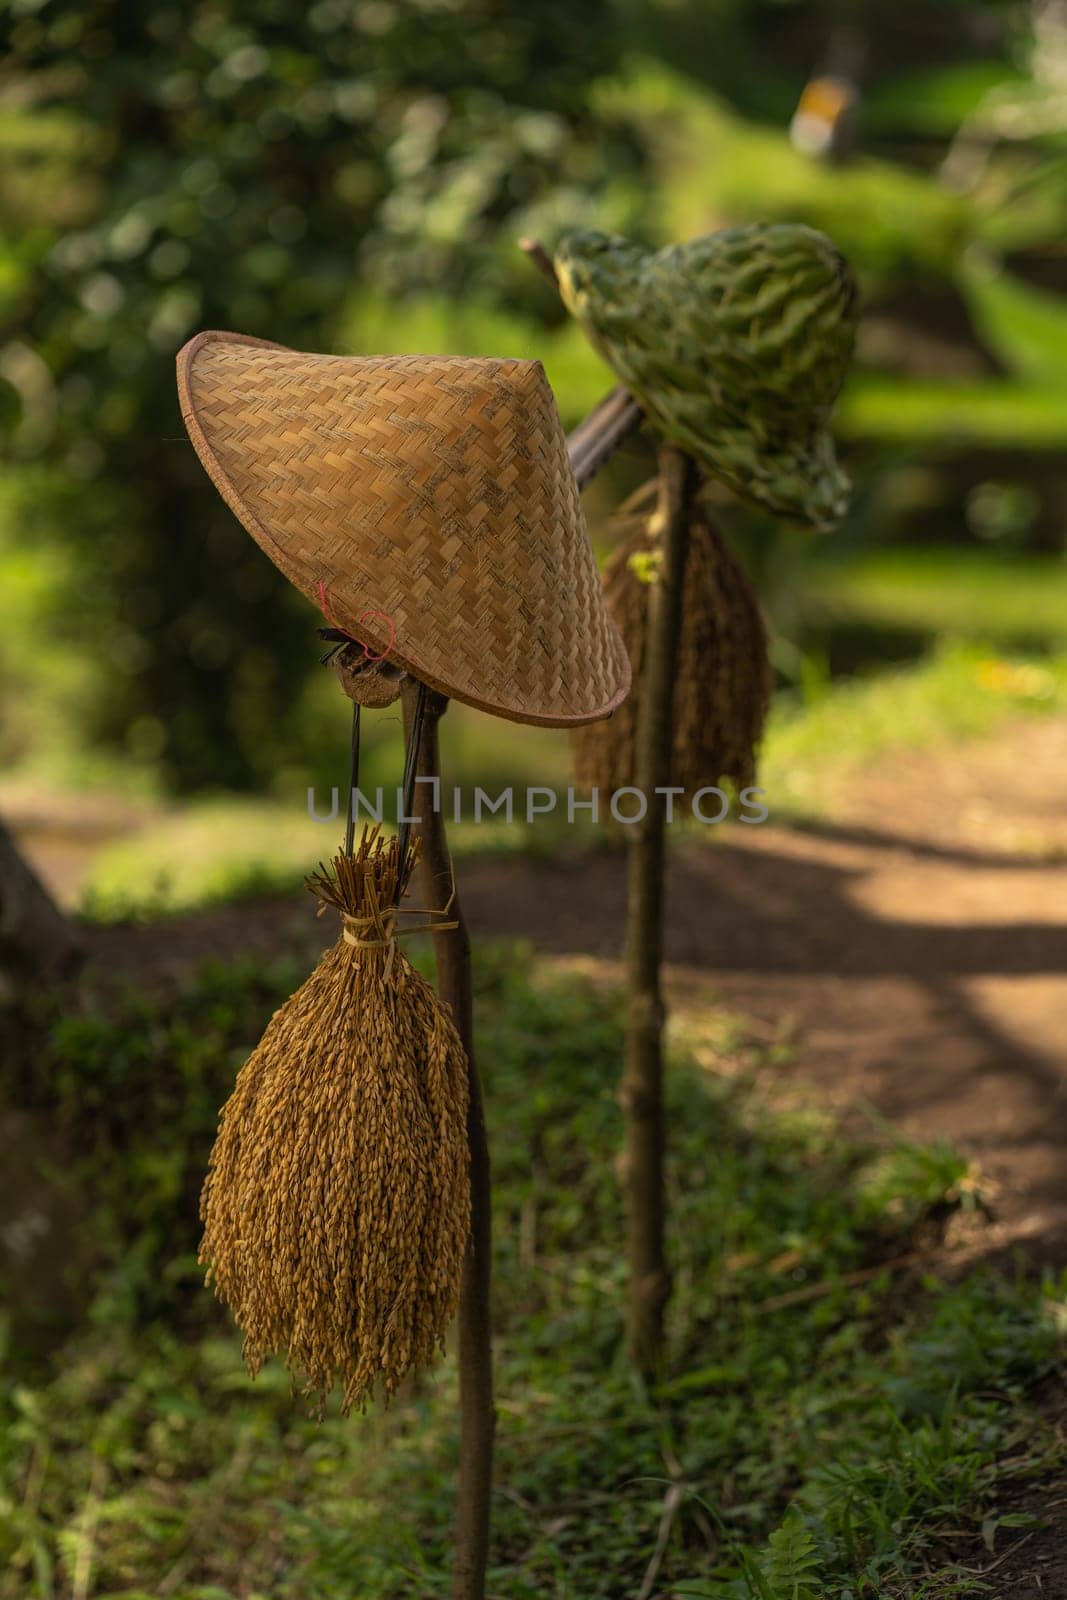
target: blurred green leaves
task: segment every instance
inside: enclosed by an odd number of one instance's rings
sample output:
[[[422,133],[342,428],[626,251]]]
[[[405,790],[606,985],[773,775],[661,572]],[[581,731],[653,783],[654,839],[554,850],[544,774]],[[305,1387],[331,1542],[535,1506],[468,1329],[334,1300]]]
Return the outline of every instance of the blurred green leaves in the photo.
[[[545,0],[534,18],[519,0],[321,0],[308,9],[292,0],[202,0],[184,7],[162,0],[119,10],[105,0],[50,1],[6,10],[0,26],[0,196],[6,201],[0,241],[0,416],[9,421],[8,467],[47,462],[48,473],[18,478],[28,492],[14,514],[26,538],[59,540],[76,558],[63,605],[70,646],[105,656],[114,636],[138,639],[81,710],[89,737],[124,743],[130,725],[147,715],[162,721],[162,773],[177,788],[229,787],[268,782],[284,743],[292,683],[313,670],[313,614],[269,568],[214,493],[183,434],[173,376],[174,351],[201,326],[230,328],[310,349],[337,348],[357,281],[397,297],[421,289],[503,305],[532,274],[512,244],[526,214],[540,207],[580,214],[637,162],[636,145],[588,107],[588,83],[614,66],[618,43],[610,0],[575,8]]]
[[[976,447],[1043,451],[1061,447],[1067,438],[1067,411],[1060,398],[1067,383],[1067,303],[1061,295],[1037,287],[1006,269],[997,251],[1052,248],[1061,235],[1067,198],[1067,143],[1057,139],[1014,141],[1006,154],[984,155],[981,174],[964,193],[920,169],[862,155],[838,167],[812,160],[790,146],[784,130],[748,120],[679,72],[645,59],[600,89],[597,102],[616,115],[626,108],[646,138],[650,168],[658,179],[646,223],[654,237],[688,238],[735,221],[800,220],[828,232],[858,273],[868,314],[885,302],[928,293],[938,285],[969,315],[981,346],[1008,374],[1007,380],[939,377],[933,351],[929,370],[900,377],[863,365],[864,346],[841,410],[841,431],[851,438],[964,450]],[[862,108],[872,124],[953,135],[964,118],[975,116],[993,91],[1025,100],[1029,80],[1007,61],[959,64],[878,85]],[[997,142],[986,132],[980,149]]]
[[[663,180],[656,191],[655,231],[667,238],[687,239],[733,222],[799,220],[827,232],[866,280],[881,283],[921,269],[947,273],[968,233],[973,208],[966,200],[936,186],[921,174],[883,161],[863,157],[841,168],[827,166],[793,149],[784,131],[748,121],[680,75],[648,61],[635,67],[624,81],[607,83],[599,98],[606,110],[619,113],[625,105],[637,120],[648,140],[653,169]]]
[[[44,544],[63,552],[41,613],[0,631],[0,664],[21,695],[57,676],[5,641],[60,624],[65,653],[88,664],[63,707],[75,740],[124,752],[173,788],[270,787],[283,764],[338,771],[344,762],[344,717],[308,716],[316,618],[241,531],[208,483],[184,435],[174,391],[172,353],[199,327],[228,327],[306,348],[536,356],[544,361],[568,425],[589,410],[612,381],[514,243],[525,232],[552,244],[566,229],[594,224],[658,244],[749,219],[799,219],[828,231],[857,269],[865,310],[858,360],[838,417],[858,489],[838,546],[951,536],[1049,545],[1062,502],[1053,455],[1064,443],[1067,336],[1058,249],[1067,220],[1067,140],[1053,95],[1059,37],[1026,27],[1026,6],[947,0],[941,7],[857,5],[851,23],[868,44],[858,109],[858,148],[827,164],[793,149],[786,128],[802,84],[834,42],[841,9],[827,0],[597,0],[578,8],[557,0],[416,0],[151,0],[129,9],[100,0],[50,0],[7,8],[0,18],[0,421],[7,440],[0,574]],[[772,565],[780,530],[734,515],[741,544]],[[51,726],[60,713],[25,703],[5,717],[9,756],[35,718]],[[589,501],[606,505],[638,467],[618,462]],[[919,471],[928,483],[924,509],[901,509],[904,480]]]
[[[959,282],[976,326],[986,344],[1014,374],[1041,389],[1062,395],[1067,389],[1067,299],[1014,278],[991,254],[976,247],[966,252],[959,265]]]

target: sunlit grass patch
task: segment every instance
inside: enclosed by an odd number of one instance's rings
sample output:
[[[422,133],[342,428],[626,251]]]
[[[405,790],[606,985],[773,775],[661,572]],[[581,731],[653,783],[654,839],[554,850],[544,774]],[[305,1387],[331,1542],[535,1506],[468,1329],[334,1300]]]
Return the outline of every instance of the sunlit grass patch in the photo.
[[[190,803],[149,823],[128,838],[106,846],[95,860],[82,894],[81,914],[94,921],[115,921],[140,916],[157,916],[206,904],[220,903],[256,894],[299,888],[305,874],[334,852],[343,834],[343,820],[327,823],[313,821],[299,805],[228,797]]]
[[[830,806],[841,782],[883,756],[986,735],[1014,716],[1043,714],[1067,709],[1067,654],[1024,656],[970,644],[943,644],[919,664],[834,682],[809,684],[804,696],[783,693],[772,708],[758,777],[773,819],[819,814]],[[336,847],[343,831],[343,821],[312,821],[305,797],[294,786],[291,799],[253,801],[228,795],[192,802],[150,820],[137,832],[104,848],[93,863],[82,897],[82,913],[96,921],[152,916],[264,893],[298,889],[305,874]],[[550,858],[618,842],[579,809],[568,819],[566,742],[557,735],[525,732],[454,707],[445,756],[453,762],[442,791],[446,819],[453,816],[455,783],[461,788],[460,823],[448,822],[456,856],[524,853]],[[373,801],[379,777],[389,775],[383,798],[386,819],[394,805],[397,761],[374,756],[366,792]],[[559,795],[554,811],[526,820],[527,785],[545,784]],[[479,822],[474,817],[477,787],[493,802],[509,786],[514,790],[512,819],[483,806]],[[331,793],[323,787],[315,792],[319,816],[328,815]],[[344,806],[343,774],[339,774],[339,805]]]
[[[758,776],[774,815],[818,813],[830,803],[840,780],[883,756],[987,735],[1011,717],[1054,712],[1067,709],[1067,652],[1027,657],[970,644],[944,643],[918,664],[813,687],[804,701],[784,694],[774,702]]]

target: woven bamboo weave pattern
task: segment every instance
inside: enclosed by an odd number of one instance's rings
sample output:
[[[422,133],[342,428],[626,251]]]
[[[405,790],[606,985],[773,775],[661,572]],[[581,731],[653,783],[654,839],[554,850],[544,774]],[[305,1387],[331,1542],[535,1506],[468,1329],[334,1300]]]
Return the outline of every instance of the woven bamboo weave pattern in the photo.
[[[588,722],[609,713],[628,691],[630,669],[605,606],[555,403],[540,362],[411,356],[372,358],[307,355],[231,334],[204,333],[179,354],[179,386],[187,429],[209,473],[231,508],[287,577],[338,626],[442,693],[519,721],[558,725]]]

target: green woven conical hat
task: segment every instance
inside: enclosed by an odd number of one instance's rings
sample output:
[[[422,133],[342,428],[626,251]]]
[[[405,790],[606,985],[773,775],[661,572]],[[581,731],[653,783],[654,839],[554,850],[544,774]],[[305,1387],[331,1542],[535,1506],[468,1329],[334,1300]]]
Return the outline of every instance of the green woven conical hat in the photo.
[[[780,224],[739,227],[653,252],[623,238],[585,231],[564,237],[554,257],[563,299],[594,344],[665,436],[689,452],[709,474],[781,517],[825,529],[838,520],[847,505],[849,484],[836,462],[829,426],[832,409],[847,370],[855,332],[855,290],[849,267],[826,236],[803,225]]]

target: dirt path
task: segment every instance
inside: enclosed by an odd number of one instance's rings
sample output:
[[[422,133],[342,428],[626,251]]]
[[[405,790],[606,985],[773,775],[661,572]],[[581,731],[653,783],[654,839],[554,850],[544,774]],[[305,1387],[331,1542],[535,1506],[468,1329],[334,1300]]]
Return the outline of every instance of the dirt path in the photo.
[[[677,1009],[723,1006],[793,1044],[784,1073],[817,1091],[850,1118],[871,1106],[905,1132],[928,1139],[944,1136],[971,1154],[995,1189],[994,1226],[983,1232],[983,1254],[1025,1250],[1033,1260],[1063,1266],[1067,1252],[1067,718],[1019,723],[986,742],[882,764],[844,787],[827,822],[805,831],[771,824],[676,841],[670,865],[667,945],[671,999]],[[465,862],[461,890],[474,934],[528,939],[541,950],[617,973],[624,913],[624,874],[621,854],[604,853],[557,863],[519,856]],[[99,928],[90,936],[97,967],[151,981],[180,975],[206,955],[287,950],[312,960],[325,941],[309,902],[298,895],[175,918],[146,929]],[[1024,1600],[1067,1600],[1066,1483],[1036,1491],[1032,1508],[1051,1521],[996,1561],[998,1594]]]
[[[720,833],[712,845],[687,841],[674,851],[669,878],[667,951],[674,999],[685,1006],[719,1004],[780,1030],[795,1044],[790,1070],[844,1109],[870,1104],[912,1136],[949,1138],[972,1154],[997,1188],[995,1246],[1022,1244],[1043,1261],[1067,1262],[1067,721],[1019,724],[991,741],[878,766],[844,791],[832,822],[805,832],[769,825]],[[475,931],[531,938],[540,948],[618,959],[625,890],[619,860],[602,856],[577,869],[525,860],[475,863],[463,873],[464,902]]]
[[[748,1016],[793,1042],[790,1072],[848,1112],[870,1104],[910,1135],[948,1138],[972,1154],[997,1189],[992,1250],[1024,1245],[1035,1258],[1062,1265],[1067,1254],[1067,719],[1039,719],[1014,725],[988,741],[880,764],[843,788],[830,821],[805,831],[768,824],[678,842],[670,867],[667,947],[673,1000],[681,1007],[719,1005]],[[559,863],[522,857],[470,860],[461,875],[464,904],[475,935],[528,939],[545,952],[598,959],[611,972],[620,957],[625,875],[619,854],[603,854]],[[176,918],[148,930],[100,929],[93,934],[95,953],[109,967],[180,971],[204,954],[228,955],[236,948],[301,950],[311,959],[324,941],[308,902],[298,897]]]

